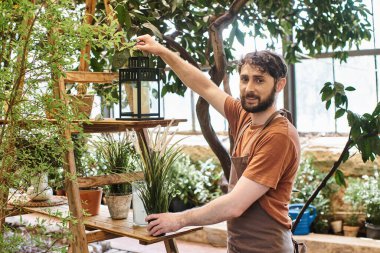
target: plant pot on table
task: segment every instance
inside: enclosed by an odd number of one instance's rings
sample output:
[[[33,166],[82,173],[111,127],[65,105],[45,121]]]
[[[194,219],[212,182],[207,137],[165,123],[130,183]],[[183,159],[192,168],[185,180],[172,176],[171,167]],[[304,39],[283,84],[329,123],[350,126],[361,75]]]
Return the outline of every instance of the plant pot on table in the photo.
[[[116,220],[120,219],[124,219],[128,218],[128,214],[129,212],[132,199],[132,194],[127,194],[129,195],[108,195],[105,197],[109,212],[111,216],[111,218]]]
[[[358,232],[360,227],[358,226],[350,226],[344,225],[343,228],[344,236],[351,237],[357,237]]]
[[[99,214],[101,201],[102,195],[102,188],[94,188],[92,189],[80,189],[79,192],[82,206],[83,210],[91,216],[94,216]]]
[[[376,239],[380,239],[380,225],[376,225],[369,223],[365,223],[366,231],[368,239],[369,238]]]
[[[343,222],[342,220],[333,220],[335,221],[331,221],[330,224],[334,234],[338,234],[342,232]]]

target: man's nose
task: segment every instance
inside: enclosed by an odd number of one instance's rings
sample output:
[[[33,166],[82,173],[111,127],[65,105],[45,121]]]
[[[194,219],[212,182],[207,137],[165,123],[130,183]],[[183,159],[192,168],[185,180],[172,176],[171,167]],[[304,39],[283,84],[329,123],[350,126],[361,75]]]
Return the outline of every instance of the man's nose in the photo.
[[[249,81],[246,87],[246,92],[254,92],[256,91],[256,87],[253,81]]]

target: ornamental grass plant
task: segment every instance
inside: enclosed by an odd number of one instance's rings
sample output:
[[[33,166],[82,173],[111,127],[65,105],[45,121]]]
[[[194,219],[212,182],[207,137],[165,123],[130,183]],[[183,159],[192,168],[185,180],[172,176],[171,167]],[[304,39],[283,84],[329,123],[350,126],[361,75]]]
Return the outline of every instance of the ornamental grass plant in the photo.
[[[129,132],[121,134],[117,134],[117,136],[110,134],[102,134],[97,142],[93,142],[93,143],[97,150],[97,151],[101,158],[103,167],[102,170],[104,173],[109,175],[116,174],[128,173],[136,171],[136,167],[137,153],[134,147],[133,142],[133,138],[132,133]],[[130,183],[124,183],[120,184],[114,184],[110,185],[108,191],[108,195],[115,196],[131,194],[132,192],[132,188]]]
[[[176,132],[170,132],[171,123],[169,126],[163,128],[159,126],[150,133],[148,143],[144,142],[141,136],[138,136],[138,151],[141,157],[139,164],[143,172],[145,183],[138,184],[139,195],[142,200],[144,206],[147,214],[168,212],[170,202],[174,194],[173,184],[175,179],[172,168],[173,163],[178,159],[181,154],[181,148],[177,145],[179,141],[175,142],[172,146],[170,143]]]

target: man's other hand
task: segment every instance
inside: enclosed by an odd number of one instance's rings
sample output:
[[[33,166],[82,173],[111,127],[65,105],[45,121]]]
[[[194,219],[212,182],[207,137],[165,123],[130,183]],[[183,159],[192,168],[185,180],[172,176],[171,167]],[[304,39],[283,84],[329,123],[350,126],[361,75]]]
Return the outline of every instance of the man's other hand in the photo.
[[[146,217],[145,220],[149,223],[147,227],[147,229],[150,235],[154,236],[158,236],[162,234],[170,232],[174,232],[182,228],[183,226],[183,222],[181,217],[182,217],[180,213],[161,213],[159,214],[152,214]]]
[[[160,55],[166,48],[155,40],[154,38],[147,34],[146,34],[136,38],[137,42],[135,46],[137,49],[142,51],[160,56]]]

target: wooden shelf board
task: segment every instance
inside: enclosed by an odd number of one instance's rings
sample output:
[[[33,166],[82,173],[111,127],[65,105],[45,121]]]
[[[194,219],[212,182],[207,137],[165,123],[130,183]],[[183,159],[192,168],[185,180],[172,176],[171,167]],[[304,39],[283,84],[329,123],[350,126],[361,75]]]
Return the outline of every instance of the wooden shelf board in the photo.
[[[144,177],[142,172],[136,172],[134,173],[125,173],[121,174],[105,175],[100,176],[84,177],[78,177],[77,180],[78,183],[80,188],[92,187],[116,184],[131,182],[139,180],[142,180]]]
[[[130,212],[128,219],[120,220],[114,220],[110,218],[109,212],[107,206],[102,205],[100,211],[99,215],[84,218],[84,223],[86,227],[98,229],[114,235],[128,237],[133,238],[139,240],[141,244],[150,244],[159,242],[164,241],[175,238],[182,235],[190,233],[194,231],[202,229],[202,227],[188,227],[180,230],[174,233],[169,233],[164,236],[156,237],[150,236],[144,226],[135,226],[133,223],[133,218]],[[47,214],[51,213],[53,215],[57,211],[63,215],[63,217],[68,216],[69,212],[69,208],[68,205],[62,205],[60,206],[49,207],[39,208],[32,208],[26,207],[25,210],[38,213]]]
[[[86,121],[82,120],[81,121],[75,120],[71,123],[82,127],[85,133],[92,133],[115,132],[123,132],[127,130],[140,130],[146,128],[153,128],[159,125],[164,126],[168,126],[171,122],[172,126],[177,126],[181,122],[186,122],[186,119],[179,119],[147,120],[138,120],[134,121],[130,120],[118,120],[114,119],[94,120],[91,119]],[[0,119],[0,125],[6,124],[9,122],[2,119]],[[57,121],[53,119],[46,120],[52,123],[56,123]],[[37,122],[41,122],[41,120],[27,120],[30,122],[36,121]],[[25,124],[25,122],[20,122],[20,124]],[[73,129],[73,133],[75,133],[74,128]]]

